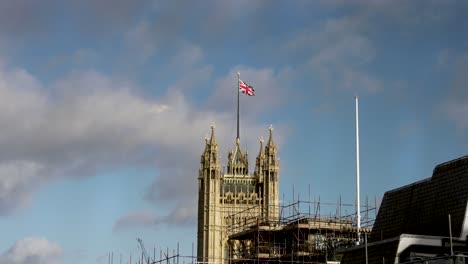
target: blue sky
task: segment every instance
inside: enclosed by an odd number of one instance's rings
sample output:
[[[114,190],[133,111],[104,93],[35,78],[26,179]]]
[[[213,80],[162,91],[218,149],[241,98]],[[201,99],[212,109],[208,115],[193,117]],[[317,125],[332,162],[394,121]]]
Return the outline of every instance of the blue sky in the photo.
[[[311,196],[322,201],[355,203],[355,155],[354,96],[359,96],[361,168],[361,198],[380,199],[385,191],[428,177],[437,164],[468,154],[468,33],[467,1],[367,1],[361,0],[299,1],[180,1],[110,0],[54,1],[0,1],[0,254],[0,263],[35,264],[107,263],[107,253],[113,251],[115,261],[121,253],[125,259],[140,253],[135,237],[141,237],[151,253],[153,247],[174,250],[179,242],[183,255],[189,255],[196,240],[196,197],[199,160],[205,138],[214,122],[224,165],[228,150],[234,146],[236,131],[236,72],[240,72],[243,80],[255,87],[256,97],[241,96],[241,144],[249,151],[251,166],[258,151],[260,136],[267,137],[269,124],[273,125],[281,163],[280,188],[285,203],[293,199],[292,190],[306,200],[310,185]]]

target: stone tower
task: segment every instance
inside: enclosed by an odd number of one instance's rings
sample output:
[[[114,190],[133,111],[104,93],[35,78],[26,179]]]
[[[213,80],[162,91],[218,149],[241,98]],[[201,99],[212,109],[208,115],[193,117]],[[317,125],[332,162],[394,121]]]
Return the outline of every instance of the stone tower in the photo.
[[[279,191],[278,187],[279,171],[279,164],[277,156],[277,148],[273,140],[273,130],[270,126],[268,143],[263,147],[263,139],[260,140],[260,150],[256,159],[255,170],[254,174],[249,174],[248,153],[242,151],[239,138],[236,139],[235,149],[229,152],[226,171],[221,172],[218,154],[218,146],[215,139],[215,126],[211,125],[211,137],[205,139],[205,148],[202,154],[198,180],[199,184],[198,214],[197,251],[198,262],[205,263],[227,263],[230,256],[227,247],[227,239],[229,234],[236,231],[235,227],[245,227],[260,222],[279,220]],[[232,245],[235,247],[240,245]]]
[[[201,156],[201,161],[199,173],[199,193],[198,214],[197,255],[204,257],[198,261],[207,262],[212,259],[217,259],[221,258],[221,254],[219,250],[210,250],[217,247],[214,241],[219,241],[221,235],[221,230],[217,227],[221,226],[221,213],[218,209],[219,205],[219,200],[221,185],[221,175],[218,151],[218,146],[215,139],[214,126],[213,124],[211,127],[211,139],[205,138],[205,148],[203,153]]]
[[[279,214],[279,182],[278,184],[279,162],[277,156],[277,148],[273,141],[273,129],[270,125],[269,132],[269,138],[267,143],[263,152],[262,146],[263,140],[260,140],[261,144],[259,156],[257,157],[256,172],[257,177],[261,180],[260,186],[263,191],[262,193],[263,203],[264,217],[269,221],[273,221],[278,220]]]

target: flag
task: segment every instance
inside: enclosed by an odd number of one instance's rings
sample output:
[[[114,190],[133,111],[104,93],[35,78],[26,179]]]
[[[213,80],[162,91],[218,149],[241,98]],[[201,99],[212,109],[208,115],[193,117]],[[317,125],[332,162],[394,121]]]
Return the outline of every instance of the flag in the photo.
[[[255,91],[254,88],[246,83],[239,79],[239,91],[250,96],[254,96],[255,95]]]

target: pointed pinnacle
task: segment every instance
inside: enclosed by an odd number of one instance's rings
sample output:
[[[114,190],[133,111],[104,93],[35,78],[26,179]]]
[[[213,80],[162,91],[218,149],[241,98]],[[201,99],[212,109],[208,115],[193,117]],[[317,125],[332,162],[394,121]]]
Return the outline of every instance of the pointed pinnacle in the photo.
[[[271,125],[270,124],[269,131],[269,139],[267,144],[269,145],[273,145],[274,144],[273,142],[273,138],[272,134],[273,130],[273,126]]]
[[[212,143],[216,142],[215,141],[215,130],[214,132],[215,128],[215,124],[213,123],[212,122],[211,129],[212,131],[210,141]]]
[[[260,139],[260,146],[259,155],[262,155],[263,153],[263,146],[264,140],[262,136]]]

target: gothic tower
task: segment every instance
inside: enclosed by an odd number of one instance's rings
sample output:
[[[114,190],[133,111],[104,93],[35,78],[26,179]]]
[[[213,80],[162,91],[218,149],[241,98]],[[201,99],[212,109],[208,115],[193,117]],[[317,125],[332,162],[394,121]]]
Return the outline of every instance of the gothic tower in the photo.
[[[273,129],[270,125],[269,132],[269,139],[264,149],[263,146],[263,139],[260,140],[260,150],[256,160],[255,176],[259,179],[258,191],[261,196],[263,201],[262,208],[262,217],[268,221],[274,221],[278,220],[279,214],[279,187],[278,183],[279,163],[277,156],[277,148],[273,141]]]
[[[279,165],[276,146],[273,141],[272,127],[270,127],[268,143],[263,147],[263,138],[260,142],[260,150],[256,159],[255,170],[253,174],[249,174],[248,157],[247,151],[243,152],[241,148],[240,139],[236,139],[235,149],[229,152],[226,171],[221,172],[218,154],[218,146],[215,140],[214,126],[211,126],[211,137],[205,139],[205,148],[202,155],[198,180],[199,186],[197,254],[198,262],[207,263],[228,263],[228,259],[232,257],[228,251],[227,237],[237,230],[262,222],[278,220],[279,216],[279,192],[278,187]],[[233,247],[247,246],[234,243]]]
[[[219,201],[221,183],[220,185],[220,166],[218,152],[218,146],[215,139],[214,124],[211,127],[211,139],[205,138],[205,148],[203,153],[201,156],[201,161],[198,180],[199,184],[198,220],[197,247],[198,261],[205,263],[221,257],[219,251],[214,250],[217,246],[215,243],[220,239],[221,233],[217,227],[221,225],[220,212],[216,207],[219,206],[218,199]]]

